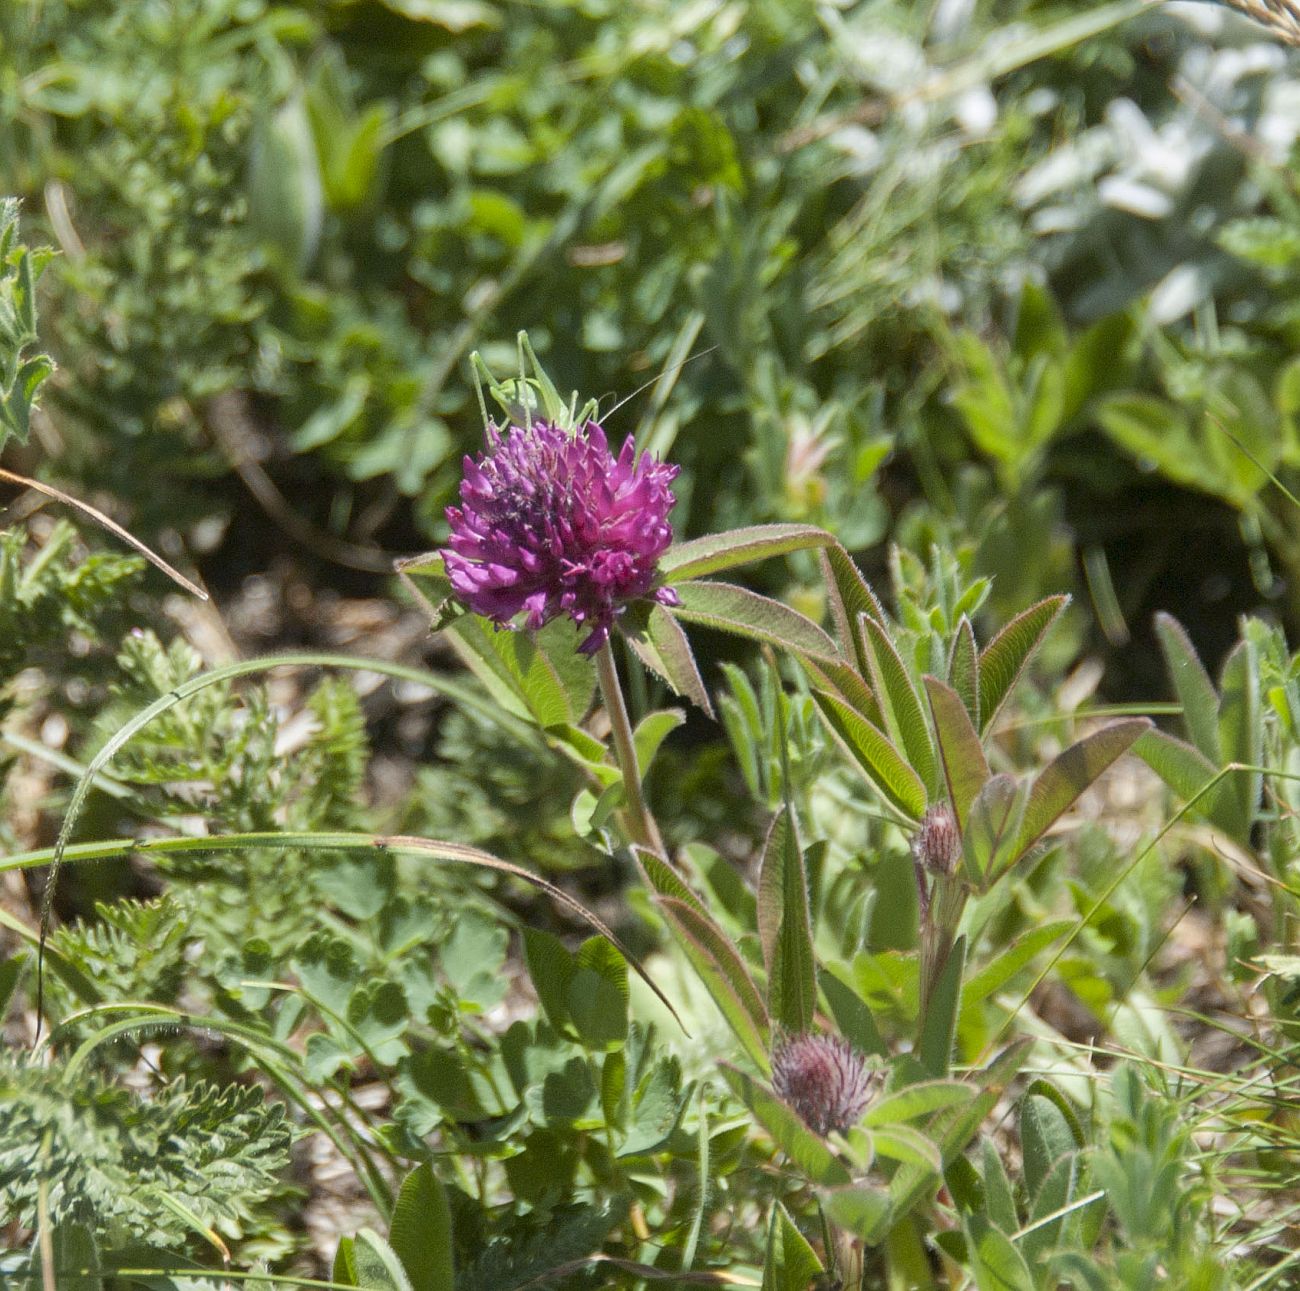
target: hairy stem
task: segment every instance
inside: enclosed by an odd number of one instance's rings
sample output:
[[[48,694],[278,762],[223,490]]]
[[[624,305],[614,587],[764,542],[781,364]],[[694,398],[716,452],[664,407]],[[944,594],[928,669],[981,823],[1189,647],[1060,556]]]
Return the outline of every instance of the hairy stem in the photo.
[[[631,841],[661,854],[665,852],[660,832],[643,796],[640,771],[631,725],[610,644],[608,639],[595,654],[602,700],[610,721],[616,758],[623,778],[625,808],[623,813]]]

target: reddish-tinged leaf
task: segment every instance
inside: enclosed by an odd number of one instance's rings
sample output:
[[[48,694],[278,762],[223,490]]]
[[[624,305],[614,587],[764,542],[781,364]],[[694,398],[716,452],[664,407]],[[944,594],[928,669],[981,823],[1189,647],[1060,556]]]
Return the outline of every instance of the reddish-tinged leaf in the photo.
[[[1112,723],[1094,732],[1062,752],[1037,776],[1030,794],[1014,851],[1013,860],[1023,855],[1102,773],[1153,725],[1148,718],[1132,718]]]
[[[965,829],[971,803],[991,775],[981,742],[965,705],[955,690],[933,676],[927,675],[924,679],[939,746],[940,759],[951,803],[959,829]]]
[[[960,697],[976,730],[982,729],[980,718],[979,672],[979,654],[972,627],[968,618],[964,614],[959,623],[950,654],[948,669],[948,683]]]
[[[768,1070],[768,1017],[759,992],[738,952],[722,930],[707,916],[700,913],[695,906],[672,897],[660,896],[657,901],[690,961],[748,1056],[762,1070]]]

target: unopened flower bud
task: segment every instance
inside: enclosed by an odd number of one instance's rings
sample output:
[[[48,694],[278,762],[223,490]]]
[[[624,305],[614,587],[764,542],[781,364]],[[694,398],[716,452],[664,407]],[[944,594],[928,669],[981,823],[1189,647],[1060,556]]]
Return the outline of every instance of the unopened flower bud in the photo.
[[[774,1048],[772,1064],[773,1087],[778,1095],[815,1132],[823,1136],[832,1131],[845,1132],[861,1119],[869,1100],[872,1078],[864,1057],[842,1037],[805,1033],[782,1038]]]
[[[950,876],[955,872],[962,850],[961,836],[951,809],[945,804],[939,803],[928,808],[912,843],[913,852],[918,870],[930,875]]]

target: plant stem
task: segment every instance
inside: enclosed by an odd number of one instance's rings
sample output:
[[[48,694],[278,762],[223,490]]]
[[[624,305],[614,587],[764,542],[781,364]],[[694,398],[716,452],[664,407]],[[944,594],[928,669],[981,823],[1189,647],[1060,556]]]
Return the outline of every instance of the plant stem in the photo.
[[[665,853],[661,835],[644,799],[640,772],[631,725],[610,644],[608,639],[595,654],[602,700],[610,721],[616,759],[623,777],[625,808],[623,814],[631,841],[661,854]]]

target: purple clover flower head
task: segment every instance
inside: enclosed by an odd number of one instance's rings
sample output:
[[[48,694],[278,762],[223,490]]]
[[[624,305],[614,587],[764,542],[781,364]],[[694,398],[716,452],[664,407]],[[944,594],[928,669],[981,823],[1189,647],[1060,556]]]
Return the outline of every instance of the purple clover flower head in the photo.
[[[459,507],[446,508],[452,533],[442,557],[454,591],[470,610],[506,628],[523,612],[525,626],[535,630],[563,614],[590,630],[578,649],[589,656],[607,641],[611,627],[627,602],[648,596],[666,606],[679,603],[671,588],[653,588],[658,561],[673,539],[667,517],[676,500],[670,486],[679,468],[637,453],[630,435],[615,458],[599,425],[591,421],[574,433],[542,420],[528,426],[487,427],[485,451],[465,460]]]
[[[823,1137],[833,1130],[843,1133],[859,1122],[869,1101],[873,1077],[863,1056],[843,1037],[809,1033],[785,1036],[776,1043],[772,1058],[772,1079],[775,1092],[813,1130]]]

